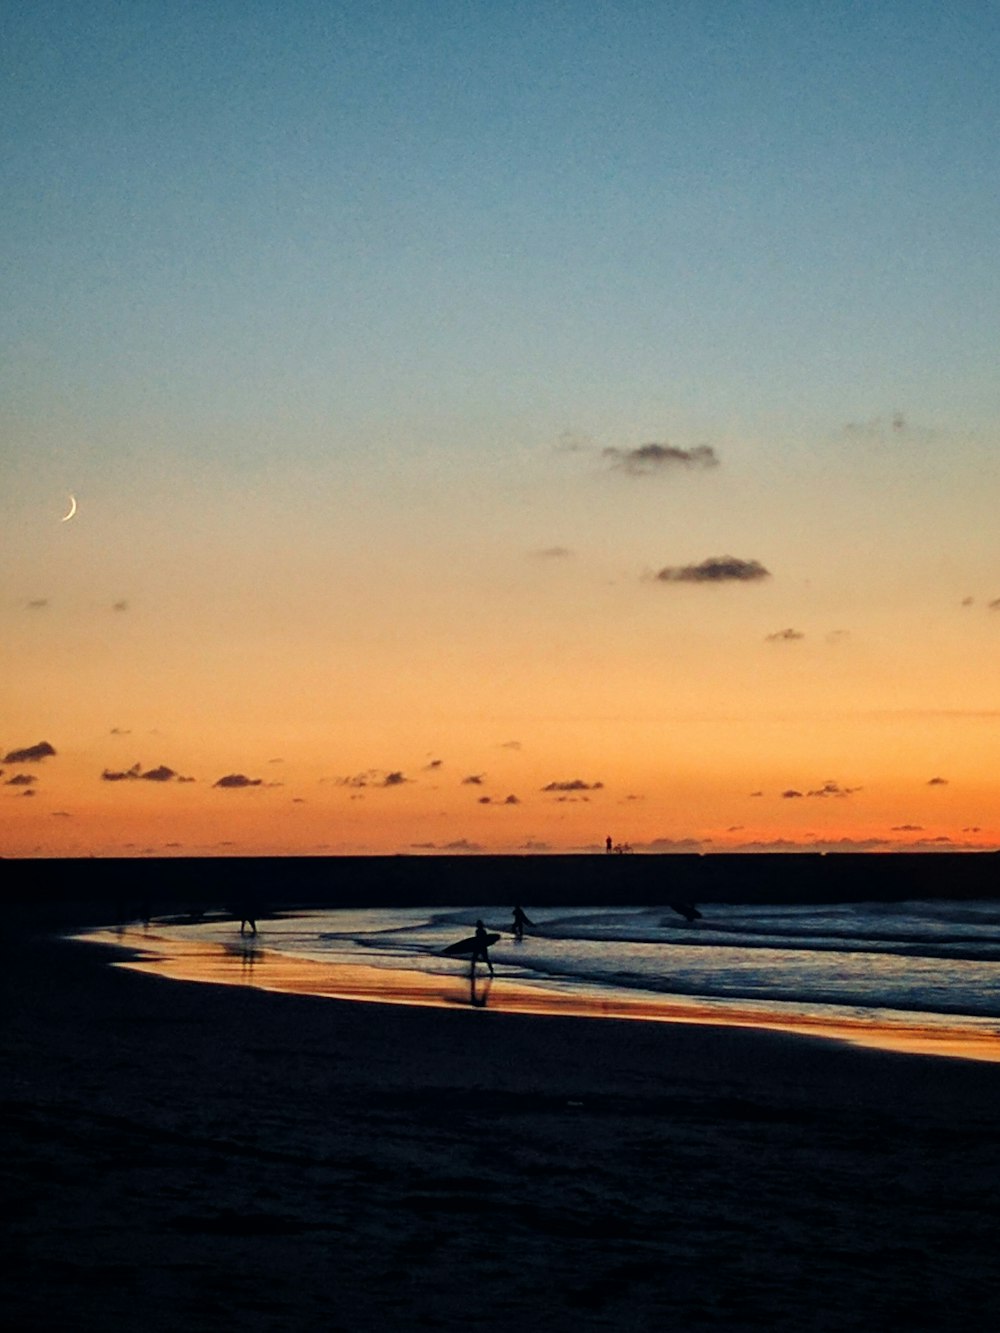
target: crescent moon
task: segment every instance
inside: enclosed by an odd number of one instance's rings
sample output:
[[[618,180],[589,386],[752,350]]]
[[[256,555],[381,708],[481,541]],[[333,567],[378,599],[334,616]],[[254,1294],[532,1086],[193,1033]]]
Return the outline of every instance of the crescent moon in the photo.
[[[63,516],[60,521],[65,522],[71,519],[77,513],[77,504],[74,494],[69,494],[70,507],[68,513]]]

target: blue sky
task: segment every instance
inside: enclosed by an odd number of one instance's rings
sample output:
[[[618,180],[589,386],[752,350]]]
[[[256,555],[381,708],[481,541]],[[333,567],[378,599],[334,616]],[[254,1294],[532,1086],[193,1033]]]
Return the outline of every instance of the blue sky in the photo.
[[[805,710],[855,690],[861,709],[901,696],[915,707],[987,707],[998,617],[950,621],[965,598],[984,608],[1000,595],[993,505],[999,479],[1000,6],[996,3],[724,3],[36,4],[10,7],[3,26],[3,306],[0,329],[5,524],[15,536],[2,601],[10,639],[31,666],[93,654],[95,717],[104,669],[150,721],[192,666],[179,660],[140,688],[159,645],[239,639],[252,662],[260,633],[282,640],[272,666],[305,700],[323,675],[301,665],[334,642],[310,622],[311,608],[345,598],[335,640],[348,656],[384,650],[387,681],[403,623],[426,676],[428,717],[448,716],[454,670],[512,648],[532,685],[507,682],[504,733],[532,724],[530,698],[559,699],[537,685],[538,661],[590,653],[609,614],[621,616],[620,651],[601,645],[609,692],[645,713],[652,686],[636,662],[685,662],[673,684],[698,716],[727,702],[698,692],[714,674],[708,656],[808,621],[811,634],[854,633],[856,658],[837,680],[803,665],[793,691]],[[659,569],[729,553],[783,570],[772,591],[723,590],[710,605],[673,590],[653,611],[648,578]],[[60,635],[58,590],[68,605],[122,604],[112,667],[103,640]],[[718,468],[681,465],[645,479],[614,463],[650,440],[714,452]],[[20,681],[16,727],[46,733],[50,697]],[[73,530],[46,526],[73,492],[81,503]],[[789,674],[761,675],[761,700],[787,698]],[[484,695],[455,720],[456,736],[490,713]],[[901,641],[927,643],[907,673],[897,659]],[[600,683],[574,681],[593,708],[607,708]],[[188,601],[209,570],[212,593]]]

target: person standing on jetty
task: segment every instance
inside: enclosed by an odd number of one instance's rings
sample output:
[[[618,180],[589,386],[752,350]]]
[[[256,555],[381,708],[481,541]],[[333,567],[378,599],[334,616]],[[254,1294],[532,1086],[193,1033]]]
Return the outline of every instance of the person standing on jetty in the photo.
[[[517,942],[522,942],[524,935],[524,928],[526,925],[530,926],[534,924],[527,916],[520,905],[516,905],[513,910],[513,931],[514,937]]]

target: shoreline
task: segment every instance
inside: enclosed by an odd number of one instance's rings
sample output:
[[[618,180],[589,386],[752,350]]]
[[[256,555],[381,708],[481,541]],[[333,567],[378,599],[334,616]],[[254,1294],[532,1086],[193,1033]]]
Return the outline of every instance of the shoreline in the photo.
[[[471,999],[468,972],[450,978],[435,974],[363,964],[323,963],[268,949],[246,936],[243,947],[195,940],[168,940],[139,928],[82,932],[69,938],[132,951],[140,956],[111,965],[184,983],[242,986],[271,992],[366,1003],[444,1009],[484,1009],[503,1015],[694,1025],[770,1031],[910,1055],[1000,1063],[1000,1033],[981,1033],[916,1022],[885,1023],[794,1014],[764,1005],[733,1002],[723,1005],[677,997],[642,995],[603,999],[589,993],[571,994],[497,977],[493,983],[481,973],[475,998]]]

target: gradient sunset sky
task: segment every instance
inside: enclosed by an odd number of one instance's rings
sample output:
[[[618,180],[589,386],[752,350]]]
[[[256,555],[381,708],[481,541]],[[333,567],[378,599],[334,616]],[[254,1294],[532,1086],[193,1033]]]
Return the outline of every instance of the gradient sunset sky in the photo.
[[[992,0],[562,2],[38,3],[8,8],[2,46],[4,298],[0,305],[3,704],[0,710],[0,853],[13,855],[582,850],[613,838],[644,850],[998,847],[1000,830],[1000,6]]]

